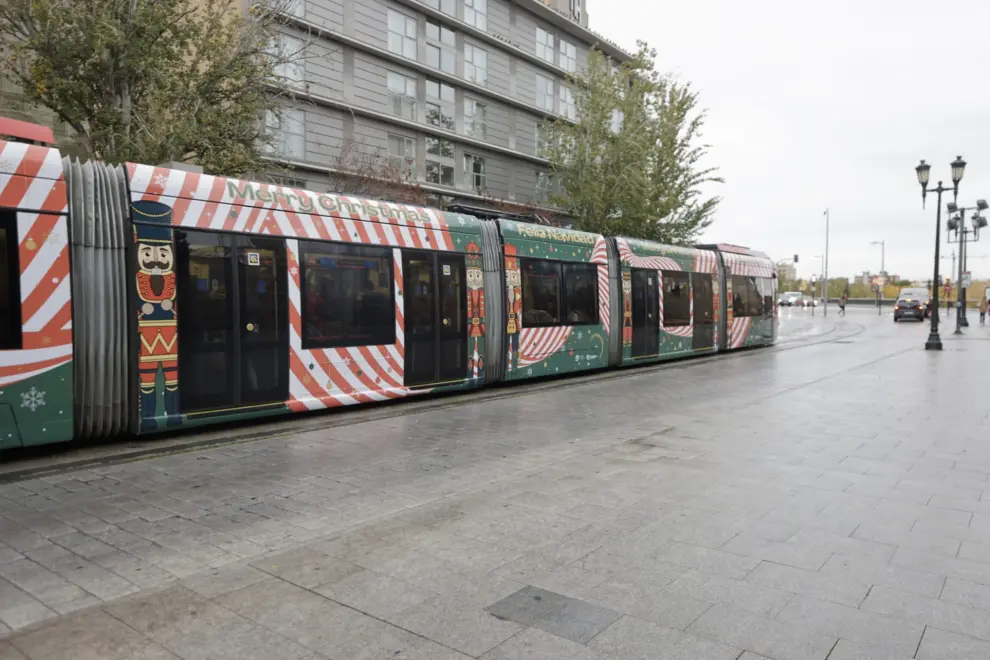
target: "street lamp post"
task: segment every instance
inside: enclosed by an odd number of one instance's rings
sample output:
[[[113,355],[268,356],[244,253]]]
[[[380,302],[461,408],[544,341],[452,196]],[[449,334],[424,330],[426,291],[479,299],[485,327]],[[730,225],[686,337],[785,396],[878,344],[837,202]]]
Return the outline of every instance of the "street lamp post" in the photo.
[[[928,188],[930,177],[930,166],[923,159],[915,169],[918,181],[922,190],[923,207],[928,192],[935,192],[937,196],[937,208],[933,283],[940,283],[939,270],[939,261],[941,218],[941,198],[943,192],[953,191],[955,201],[958,196],[959,183],[963,177],[966,164],[959,155],[956,160],[951,163],[951,173],[953,186],[949,188],[943,186],[941,180],[933,190]],[[942,350],[942,344],[938,329],[938,313],[933,313],[931,317],[931,330],[925,345],[926,350]],[[938,287],[933,285],[933,308],[938,309]]]
[[[871,241],[871,245],[881,245],[881,267],[879,284],[877,289],[878,307],[878,315],[882,315],[882,310],[883,288],[886,283],[885,258],[885,241]]]
[[[828,289],[828,263],[829,241],[829,228],[830,216],[829,209],[826,209],[824,213],[826,222],[825,243],[825,250],[823,272],[823,282],[824,300],[823,315],[827,317],[828,305],[828,298],[829,294]]]
[[[814,296],[814,292],[816,283],[816,276],[812,275],[810,279],[810,285],[812,296]],[[815,313],[815,309],[816,305],[814,300],[812,300],[812,316],[814,317]]]
[[[954,217],[950,217],[947,221],[947,232],[956,232],[958,236],[960,254],[958,276],[957,324],[954,334],[962,334],[961,328],[969,326],[966,314],[966,292],[967,288],[964,278],[968,248],[968,243],[979,241],[979,229],[987,227],[987,220],[979,213],[990,208],[987,202],[981,199],[976,202],[976,207],[959,207],[953,202],[947,205],[948,213],[958,213]],[[965,225],[965,212],[970,210],[975,211],[971,219],[973,229],[968,229]],[[972,237],[968,238],[971,233]]]

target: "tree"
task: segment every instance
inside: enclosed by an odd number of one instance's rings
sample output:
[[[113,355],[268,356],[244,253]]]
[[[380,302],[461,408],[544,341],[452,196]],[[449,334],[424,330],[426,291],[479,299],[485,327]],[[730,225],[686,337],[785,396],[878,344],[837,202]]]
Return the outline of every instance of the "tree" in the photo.
[[[334,158],[330,176],[330,190],[339,194],[419,206],[430,206],[429,193],[418,184],[415,179],[412,159],[405,160],[383,153],[383,149],[373,149],[361,142],[352,139],[344,142]]]
[[[722,181],[713,169],[699,166],[708,148],[699,142],[705,114],[697,109],[698,96],[691,88],[655,71],[655,52],[642,42],[635,58],[617,66],[597,49],[589,53],[586,69],[572,78],[569,83],[578,118],[575,122],[556,120],[545,124],[546,140],[540,149],[550,162],[550,173],[555,190],[550,199],[575,217],[575,228],[612,235],[619,234],[671,243],[688,243],[711,223],[720,198],[703,196],[702,187]]]
[[[273,140],[265,134],[261,117],[279,112],[280,69],[304,54],[273,48],[280,13],[264,7],[245,13],[237,0],[4,0],[0,5],[0,47],[5,68],[31,100],[50,109],[73,129],[84,156],[116,163],[130,160],[154,164],[174,160],[193,162],[211,172],[237,174],[260,169],[265,145]]]

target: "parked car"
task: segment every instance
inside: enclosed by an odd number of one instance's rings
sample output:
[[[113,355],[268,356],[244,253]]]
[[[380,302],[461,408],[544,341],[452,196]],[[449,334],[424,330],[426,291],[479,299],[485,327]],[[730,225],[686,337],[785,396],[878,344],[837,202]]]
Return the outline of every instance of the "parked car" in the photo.
[[[900,298],[896,302],[894,308],[894,321],[895,323],[904,318],[913,318],[923,322],[926,316],[925,304],[920,299]]]
[[[803,306],[803,294],[799,292],[785,292],[779,297],[778,304],[780,306]]]

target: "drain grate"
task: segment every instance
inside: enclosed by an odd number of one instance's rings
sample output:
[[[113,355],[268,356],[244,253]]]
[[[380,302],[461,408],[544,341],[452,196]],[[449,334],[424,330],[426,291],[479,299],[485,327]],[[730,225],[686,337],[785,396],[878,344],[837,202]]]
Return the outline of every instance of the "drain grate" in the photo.
[[[586,603],[576,599],[532,586],[527,586],[486,608],[488,612],[499,619],[511,621],[535,628],[583,644],[589,641],[621,616],[619,612]]]

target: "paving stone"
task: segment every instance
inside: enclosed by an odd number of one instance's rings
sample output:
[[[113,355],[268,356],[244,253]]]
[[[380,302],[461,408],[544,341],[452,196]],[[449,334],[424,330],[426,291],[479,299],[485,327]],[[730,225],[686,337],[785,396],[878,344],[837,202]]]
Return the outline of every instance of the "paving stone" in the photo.
[[[840,639],[828,657],[828,660],[911,660],[914,656],[880,646],[866,645],[844,639]]]
[[[538,658],[552,658],[556,660],[601,660],[601,656],[586,646],[533,628],[528,628],[509,639],[482,656],[480,660],[534,660]]]
[[[386,619],[433,597],[437,594],[402,581],[362,569],[360,572],[349,575],[339,580],[316,588],[316,592],[332,600],[379,618]]]
[[[762,614],[768,618],[774,618],[792,597],[790,593],[752,583],[705,573],[698,571],[691,571],[676,579],[663,589],[664,593],[685,596],[709,603],[726,603]]]
[[[890,563],[896,566],[900,566],[912,569],[980,583],[990,585],[990,564],[956,558],[948,558],[928,552],[911,548],[900,547],[896,552]]]
[[[953,578],[947,578],[940,596],[942,600],[958,603],[981,609],[990,611],[990,586]]]
[[[182,586],[175,586],[149,594],[120,600],[105,606],[105,611],[139,632],[166,646],[176,639],[183,637],[202,628],[214,628],[237,617],[234,613]]]
[[[167,646],[184,660],[269,660],[273,658],[288,660],[311,660],[316,657],[304,647],[282,636],[244,619],[238,617],[225,620],[212,627],[199,627],[188,633],[170,641]]]
[[[777,620],[794,625],[799,625],[836,637],[875,646],[881,646],[899,653],[913,654],[924,630],[924,624],[886,616],[868,611],[810,598],[797,594],[778,616]]]
[[[990,643],[955,633],[943,631],[929,626],[925,632],[916,656],[920,660],[971,660],[990,657]]]
[[[310,588],[331,583],[362,570],[359,566],[304,547],[280,553],[252,562],[254,567],[305,588]]]
[[[838,637],[821,633],[807,627],[769,619],[752,612],[722,604],[713,606],[687,629],[688,633],[711,639],[736,648],[748,650],[779,660],[824,660],[829,654]]]
[[[468,598],[460,597],[438,596],[412,607],[388,619],[393,624],[471,656],[480,656],[519,632],[525,626],[509,621],[504,621],[481,609]]]
[[[604,658],[621,658],[625,660],[736,660],[741,653],[739,649],[681,632],[664,628],[652,623],[640,620],[630,616],[624,616],[589,643],[589,647],[597,652]]]
[[[29,660],[27,656],[23,655],[19,650],[8,642],[0,641],[0,660]]]
[[[936,598],[941,591],[945,580],[944,576],[878,562],[866,559],[833,555],[825,564],[819,572],[828,579],[851,579],[870,584],[888,586],[903,591]]]
[[[587,589],[578,596],[581,600],[656,623],[666,628],[683,630],[711,607],[712,603],[679,593],[669,592],[649,584],[617,582],[610,580]]]
[[[798,593],[815,598],[858,608],[870,589],[870,583],[836,577],[770,562],[763,562],[746,577],[746,582],[750,582],[786,592]]]
[[[12,641],[13,645],[32,660],[60,660],[66,658],[77,660],[158,660],[174,659],[176,656],[103,611],[95,610],[89,612],[70,615],[40,630],[16,636]]]
[[[212,599],[265,580],[270,578],[269,574],[248,565],[239,565],[215,569],[186,579],[181,582],[183,586],[200,595]]]
[[[758,560],[743,556],[678,542],[672,542],[654,552],[655,558],[661,561],[718,574],[737,579],[742,579],[760,563]]]
[[[584,644],[619,618],[620,613],[569,597],[532,586],[528,586],[485,608],[486,611],[502,620],[512,621],[536,628]]]
[[[863,609],[952,632],[990,641],[990,613],[985,610],[943,600],[927,598],[913,594],[908,594],[884,587],[874,587],[862,605]]]

